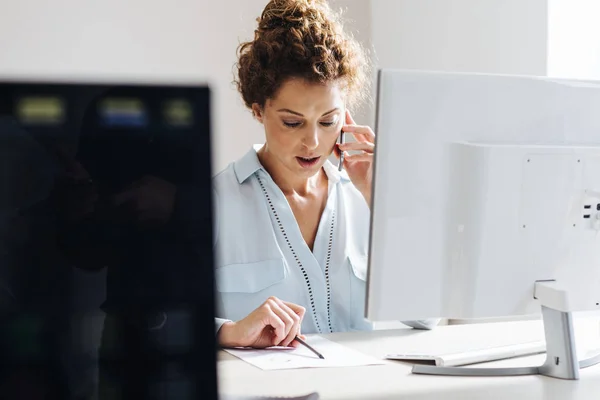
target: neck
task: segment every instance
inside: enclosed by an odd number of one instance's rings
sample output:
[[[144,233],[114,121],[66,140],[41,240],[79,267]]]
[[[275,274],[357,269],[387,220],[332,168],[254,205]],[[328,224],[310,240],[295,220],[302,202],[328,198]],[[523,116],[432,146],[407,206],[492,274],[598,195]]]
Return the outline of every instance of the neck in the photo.
[[[269,152],[265,144],[257,153],[260,162],[270,175],[274,181],[286,196],[296,194],[301,196],[305,196],[322,187],[323,183],[327,183],[327,178],[322,168],[315,175],[308,177],[296,176],[279,163],[277,159]]]

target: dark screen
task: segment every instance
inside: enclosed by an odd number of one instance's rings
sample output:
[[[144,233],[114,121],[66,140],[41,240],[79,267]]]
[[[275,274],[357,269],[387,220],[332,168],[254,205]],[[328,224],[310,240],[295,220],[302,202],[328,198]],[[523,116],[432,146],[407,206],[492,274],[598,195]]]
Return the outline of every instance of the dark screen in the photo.
[[[213,283],[211,162],[209,90],[205,87],[169,86],[16,83],[0,83],[0,398],[53,399],[196,399],[216,399],[216,384]]]

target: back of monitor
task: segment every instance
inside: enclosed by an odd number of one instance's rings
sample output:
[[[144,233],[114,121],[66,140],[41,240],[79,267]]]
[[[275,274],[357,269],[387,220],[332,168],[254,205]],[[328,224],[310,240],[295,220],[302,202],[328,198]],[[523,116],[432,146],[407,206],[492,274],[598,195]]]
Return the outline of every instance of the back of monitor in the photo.
[[[379,74],[375,170],[368,283],[367,318],[375,320],[401,319],[406,320],[433,317],[468,318],[520,315],[540,312],[533,295],[535,280],[558,280],[573,294],[573,306],[578,309],[592,309],[598,306],[592,292],[600,293],[600,238],[594,222],[600,203],[600,116],[600,89],[591,83],[559,81],[539,78],[384,70]]]

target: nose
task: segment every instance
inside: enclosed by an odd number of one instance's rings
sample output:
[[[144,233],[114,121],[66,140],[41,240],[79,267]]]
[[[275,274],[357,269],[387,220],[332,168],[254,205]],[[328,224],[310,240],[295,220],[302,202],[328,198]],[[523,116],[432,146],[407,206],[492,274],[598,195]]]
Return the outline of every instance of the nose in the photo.
[[[312,128],[308,129],[304,136],[303,140],[303,144],[307,149],[312,150],[316,149],[318,147],[319,143],[319,134],[317,126]]]

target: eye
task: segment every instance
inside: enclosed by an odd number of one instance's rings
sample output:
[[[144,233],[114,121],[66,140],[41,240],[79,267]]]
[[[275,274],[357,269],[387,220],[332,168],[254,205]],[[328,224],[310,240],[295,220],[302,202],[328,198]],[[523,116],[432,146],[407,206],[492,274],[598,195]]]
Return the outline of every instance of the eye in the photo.
[[[337,122],[335,121],[328,122],[330,121],[326,122],[321,122],[321,125],[325,127],[329,127],[334,125]]]
[[[283,121],[284,125],[288,127],[293,128],[300,126],[302,124],[299,122],[287,122]]]

